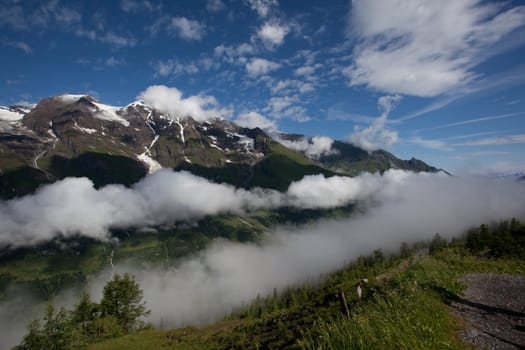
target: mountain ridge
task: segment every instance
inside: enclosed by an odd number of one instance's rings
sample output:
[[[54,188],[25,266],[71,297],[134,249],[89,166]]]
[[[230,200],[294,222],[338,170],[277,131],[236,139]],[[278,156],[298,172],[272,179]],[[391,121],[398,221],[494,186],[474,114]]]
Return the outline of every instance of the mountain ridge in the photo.
[[[123,107],[117,107],[104,104],[88,95],[61,95],[42,99],[37,105],[0,107],[0,197],[11,198],[33,192],[41,184],[50,183],[68,176],[87,176],[98,186],[113,183],[130,185],[150,173],[162,167],[186,170],[214,181],[223,182],[246,188],[257,186],[285,190],[290,183],[306,175],[317,174],[333,175],[338,174],[354,176],[363,171],[374,172],[393,168],[406,170],[436,172],[440,170],[416,159],[404,161],[385,151],[367,152],[343,141],[334,141],[330,146],[334,151],[314,157],[286,146],[300,139],[308,144],[313,139],[302,135],[269,133],[259,128],[245,128],[229,120],[217,118],[200,122],[190,116],[174,117],[141,101],[135,101]]]

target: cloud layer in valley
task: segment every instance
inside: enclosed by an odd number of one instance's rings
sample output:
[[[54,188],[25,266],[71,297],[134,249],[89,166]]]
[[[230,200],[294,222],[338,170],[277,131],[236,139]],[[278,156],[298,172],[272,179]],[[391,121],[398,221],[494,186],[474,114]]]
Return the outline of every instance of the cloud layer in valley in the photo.
[[[218,241],[195,257],[185,261],[174,270],[166,271],[139,270],[122,266],[116,270],[133,272],[144,289],[147,304],[152,310],[152,319],[156,325],[177,326],[192,324],[201,324],[219,319],[243,302],[248,302],[258,295],[263,295],[313,278],[341,267],[344,263],[380,248],[388,252],[396,251],[402,241],[411,242],[423,239],[429,239],[437,232],[448,238],[461,233],[470,226],[507,217],[525,217],[525,186],[517,183],[484,179],[463,179],[440,175],[414,174],[401,171],[389,171],[384,176],[368,175],[355,179],[341,178],[307,177],[307,181],[290,186],[289,195],[297,194],[298,205],[318,203],[325,206],[345,204],[348,198],[360,199],[366,202],[362,210],[347,219],[324,221],[309,227],[294,228],[277,228],[271,235],[271,239],[262,244],[245,244],[223,241]],[[327,198],[333,198],[330,202],[321,202]]]
[[[59,236],[64,237],[82,235],[101,240],[110,239],[109,230],[119,228],[138,228],[166,224],[172,224],[178,221],[189,221],[211,215],[227,213],[242,214],[259,209],[271,209],[287,206],[302,208],[332,208],[348,204],[352,201],[366,198],[382,188],[381,183],[400,179],[402,173],[392,172],[385,176],[373,175],[365,175],[355,178],[337,176],[326,179],[323,175],[308,176],[291,184],[287,192],[281,193],[273,190],[256,188],[251,190],[238,189],[230,185],[214,183],[186,172],[176,172],[166,169],[162,169],[146,177],[130,189],[120,185],[108,185],[97,190],[88,178],[67,178],[50,185],[43,186],[36,194],[0,203],[0,244],[13,247],[37,244]],[[364,184],[374,182],[374,186]]]
[[[292,184],[286,193],[242,191],[229,186],[213,184],[186,173],[175,173],[165,170],[150,176],[132,189],[115,186],[107,186],[97,191],[84,179],[71,179],[46,187],[37,194],[1,204],[3,241],[15,238],[7,235],[6,223],[36,229],[41,233],[79,222],[80,228],[90,230],[88,220],[100,218],[99,229],[116,224],[136,224],[142,220],[149,224],[158,216],[162,221],[172,215],[183,218],[224,210],[234,212],[257,207],[268,201],[276,205],[291,205],[304,208],[331,208],[355,201],[360,209],[347,219],[327,220],[305,227],[281,227],[268,232],[270,239],[257,243],[238,243],[220,240],[194,256],[181,261],[176,268],[168,270],[115,266],[118,272],[132,271],[143,288],[148,307],[152,309],[151,319],[155,324],[170,327],[192,324],[201,324],[219,319],[243,302],[250,302],[257,294],[263,295],[303,281],[315,279],[322,273],[328,273],[357,257],[381,248],[387,252],[396,251],[402,241],[410,242],[430,238],[437,232],[448,238],[461,233],[470,226],[510,217],[525,218],[525,186],[519,182],[481,178],[466,178],[452,177],[441,174],[416,174],[395,169],[382,174],[366,174],[355,178],[339,177],[310,176]],[[106,271],[92,279],[88,287],[94,297],[99,298],[103,285],[112,272]],[[15,234],[25,239],[37,239],[19,231]],[[12,303],[3,303],[2,310],[12,310]],[[206,193],[206,198],[195,197],[195,193]],[[59,296],[60,301],[77,299]],[[3,318],[3,324],[11,324]]]

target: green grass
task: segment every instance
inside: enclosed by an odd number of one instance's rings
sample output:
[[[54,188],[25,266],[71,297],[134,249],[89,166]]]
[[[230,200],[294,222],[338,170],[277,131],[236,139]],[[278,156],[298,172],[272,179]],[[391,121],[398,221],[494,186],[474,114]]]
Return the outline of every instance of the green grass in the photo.
[[[468,348],[461,344],[450,334],[457,329],[457,323],[449,313],[446,306],[438,296],[421,289],[416,286],[407,283],[382,295],[373,295],[365,304],[356,306],[353,310],[350,321],[341,316],[332,318],[318,320],[314,326],[314,331],[309,332],[302,342],[305,349],[431,349],[457,349]]]

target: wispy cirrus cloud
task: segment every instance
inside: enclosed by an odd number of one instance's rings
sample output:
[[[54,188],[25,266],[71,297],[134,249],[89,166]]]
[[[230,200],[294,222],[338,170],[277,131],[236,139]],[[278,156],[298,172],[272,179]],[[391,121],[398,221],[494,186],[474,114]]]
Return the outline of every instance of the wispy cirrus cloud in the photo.
[[[358,1],[353,2],[348,17],[349,24],[347,35],[358,43],[353,50],[353,63],[344,70],[351,86],[363,85],[375,90],[424,97],[437,96],[469,83],[478,77],[473,67],[486,57],[483,53],[489,49],[491,45],[525,23],[525,5],[502,11],[502,7],[476,0],[462,0],[443,2],[428,1],[420,2],[413,1],[401,3],[389,1]]]
[[[376,150],[383,148],[388,148],[398,141],[398,134],[396,131],[386,128],[388,116],[402,98],[400,95],[386,95],[388,96],[383,96],[378,99],[378,107],[382,112],[381,116],[373,120],[373,122],[367,127],[354,126],[354,132],[348,136],[348,140],[353,144],[370,152]]]
[[[477,118],[469,119],[451,123],[444,124],[432,127],[420,129],[423,130],[432,130],[452,127],[465,125],[472,124],[489,121],[504,119],[513,117],[525,114],[525,112],[517,112],[513,113],[508,113],[496,115]]]
[[[491,146],[502,145],[521,144],[525,144],[525,134],[517,134],[513,135],[509,135],[484,138],[476,140],[458,144],[456,145],[460,146]]]
[[[3,44],[5,46],[13,47],[22,51],[26,54],[29,55],[33,53],[31,46],[25,42],[21,41],[4,41]]]
[[[444,151],[452,151],[455,149],[445,142],[441,140],[433,139],[424,139],[420,137],[413,137],[408,140],[409,143],[415,144],[421,146],[425,148]]]

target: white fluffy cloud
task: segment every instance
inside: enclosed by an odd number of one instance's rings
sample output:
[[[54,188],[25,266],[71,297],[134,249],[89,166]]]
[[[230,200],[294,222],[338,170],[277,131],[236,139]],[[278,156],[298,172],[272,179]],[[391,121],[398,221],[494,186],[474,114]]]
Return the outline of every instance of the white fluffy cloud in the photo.
[[[275,122],[254,111],[249,112],[240,114],[235,121],[239,125],[243,127],[250,128],[254,128],[258,127],[269,132],[273,132],[277,131],[277,127]]]
[[[0,245],[22,246],[44,242],[59,236],[65,237],[80,235],[102,240],[109,239],[109,230],[113,228],[139,228],[159,225],[172,224],[177,221],[198,219],[205,216],[229,213],[240,215],[253,210],[278,208],[284,206],[293,206],[299,208],[333,208],[353,202],[384,195],[395,189],[393,185],[410,176],[410,172],[392,171],[383,176],[368,174],[353,178],[339,177],[326,178],[321,175],[307,176],[300,180],[291,184],[287,192],[282,193],[272,190],[256,188],[251,190],[238,189],[226,184],[217,184],[185,172],[176,172],[166,169],[162,169],[146,177],[131,188],[127,188],[121,185],[109,185],[96,190],[91,181],[85,178],[68,178],[43,187],[35,194],[8,201],[0,201]]]
[[[205,25],[195,20],[191,20],[185,17],[174,17],[171,21],[171,27],[174,31],[176,35],[185,40],[192,41],[192,40],[199,41],[204,37],[206,29]]]
[[[252,77],[257,77],[278,69],[281,64],[261,58],[254,58],[246,63],[245,67],[248,74]]]
[[[299,140],[295,141],[288,140],[277,138],[278,142],[279,142],[287,147],[304,153],[308,157],[313,159],[317,159],[321,156],[326,155],[337,154],[337,150],[333,149],[332,146],[334,141],[332,138],[324,136],[314,136],[316,137],[309,138],[305,137]]]
[[[358,0],[352,2],[352,7],[349,13],[349,27],[348,34],[359,42],[353,52],[353,63],[343,72],[350,80],[350,85],[365,85],[370,88],[389,93],[399,93],[416,96],[427,97],[439,95],[468,82],[476,76],[472,68],[487,56],[489,47],[507,34],[525,23],[525,5],[501,12],[501,6],[474,0],[438,1],[364,1]]]
[[[283,45],[285,37],[289,33],[289,28],[276,22],[267,22],[259,28],[257,32],[257,36],[263,43],[267,48],[272,49],[277,46]]]
[[[157,85],[149,87],[136,98],[143,100],[147,104],[169,115],[174,118],[180,118],[191,117],[198,121],[203,121],[221,117],[226,118],[231,115],[231,110],[226,108],[220,108],[217,101],[213,96],[199,95],[195,95],[184,98],[181,91],[174,87],[169,87],[161,85]]]
[[[181,220],[188,220],[220,213],[240,213],[251,209],[276,207],[283,201],[279,192],[257,189],[248,191],[231,186],[212,183],[205,179],[183,172],[176,173],[170,170],[160,170],[143,179],[131,189],[118,185],[109,185],[97,190],[91,181],[85,178],[68,178],[42,188],[34,195],[24,197],[8,202],[0,202],[0,244],[29,245],[49,240],[59,235],[68,236],[79,234],[98,239],[106,239],[109,228],[128,227],[141,227],[151,225],[168,224]]]

